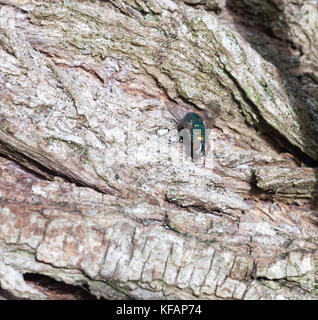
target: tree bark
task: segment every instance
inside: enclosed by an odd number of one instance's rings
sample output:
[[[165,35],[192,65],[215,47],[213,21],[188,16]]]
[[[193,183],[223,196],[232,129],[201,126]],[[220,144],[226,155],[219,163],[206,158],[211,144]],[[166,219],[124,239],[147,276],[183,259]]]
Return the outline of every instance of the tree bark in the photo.
[[[318,109],[318,7],[315,1],[288,1],[158,0],[64,1],[0,0],[0,284],[4,298],[48,299],[69,298],[46,290],[33,277],[45,276],[68,285],[83,287],[93,296],[111,299],[318,299],[318,232],[317,189],[318,133],[317,121]],[[178,141],[178,122],[189,111],[214,120],[214,127],[209,131],[209,149],[205,165],[188,157]],[[217,118],[211,100],[222,106]]]

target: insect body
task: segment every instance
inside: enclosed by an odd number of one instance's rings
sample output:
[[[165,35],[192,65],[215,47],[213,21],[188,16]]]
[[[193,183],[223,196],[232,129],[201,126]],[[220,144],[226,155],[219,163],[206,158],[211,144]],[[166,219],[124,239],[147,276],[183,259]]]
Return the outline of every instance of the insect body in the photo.
[[[207,129],[212,129],[214,125],[215,121],[219,114],[221,110],[220,105],[215,101],[211,101],[207,106],[206,112],[201,112],[202,116],[194,112],[189,112],[182,116],[182,109],[176,105],[170,105],[166,106],[168,110],[173,116],[179,125],[178,128],[180,140],[182,139],[183,144],[185,148],[186,153],[191,155],[192,160],[197,160],[200,156],[204,156],[204,165],[206,155],[209,149],[208,134]]]
[[[205,157],[206,139],[206,135],[205,124],[202,118],[197,114],[193,112],[191,112],[186,114],[184,118],[183,117],[182,122],[186,124],[190,131],[190,142],[191,158],[194,159],[195,153],[196,152]]]

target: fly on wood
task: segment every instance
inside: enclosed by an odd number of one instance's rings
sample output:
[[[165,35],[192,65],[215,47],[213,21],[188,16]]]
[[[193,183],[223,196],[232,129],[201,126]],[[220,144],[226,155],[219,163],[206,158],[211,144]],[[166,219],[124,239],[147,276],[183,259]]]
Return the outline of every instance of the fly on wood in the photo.
[[[208,105],[206,110],[202,112],[198,113],[192,112],[187,112],[182,116],[182,111],[178,110],[171,105],[167,108],[174,118],[178,124],[179,140],[185,147],[186,153],[192,157],[190,158],[194,161],[201,157],[205,158],[204,159],[204,166],[206,156],[209,150],[209,145],[207,129],[212,129],[219,114],[221,109],[220,105],[216,101],[211,101]]]

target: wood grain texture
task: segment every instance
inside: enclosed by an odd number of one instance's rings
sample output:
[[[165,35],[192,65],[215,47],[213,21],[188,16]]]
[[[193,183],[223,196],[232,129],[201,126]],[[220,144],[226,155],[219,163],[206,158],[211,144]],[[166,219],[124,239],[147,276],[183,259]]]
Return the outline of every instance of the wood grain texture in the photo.
[[[282,0],[269,9],[287,18],[279,26],[266,15],[256,24],[250,9],[252,5],[260,10],[268,10],[259,5],[262,1],[239,1],[235,4],[223,1],[72,1],[0,1],[0,154],[0,287],[15,297],[49,299],[49,294],[23,278],[23,274],[40,274],[71,285],[86,285],[91,294],[109,299],[150,299],[317,299],[317,233],[318,219],[316,203],[317,183],[318,146],[316,121],[318,100],[314,61],[318,45],[314,40],[302,41],[300,34],[308,39],[317,26],[309,18],[306,32],[299,31],[292,21],[293,4]],[[220,105],[220,112],[209,132],[210,147],[205,167],[184,156],[178,142],[177,126],[173,114],[181,116],[190,111],[205,115],[212,111],[208,104],[212,101]],[[309,2],[299,1],[300,10],[305,12]],[[298,53],[301,41],[304,60]],[[316,5],[310,4],[314,9],[310,15],[316,16]],[[275,38],[264,27],[272,28]],[[292,66],[297,58],[297,71]],[[288,46],[294,40],[293,50]]]

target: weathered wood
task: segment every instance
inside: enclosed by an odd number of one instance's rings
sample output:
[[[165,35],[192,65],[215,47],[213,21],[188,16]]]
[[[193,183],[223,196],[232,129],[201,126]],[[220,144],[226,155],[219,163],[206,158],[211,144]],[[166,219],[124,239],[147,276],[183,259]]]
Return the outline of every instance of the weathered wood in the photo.
[[[0,286],[16,297],[48,299],[48,294],[23,279],[23,274],[41,274],[72,285],[87,284],[91,294],[108,298],[245,299],[317,299],[317,267],[318,263],[317,212],[314,202],[317,191],[317,170],[304,166],[315,165],[318,159],[317,112],[318,103],[316,69],[308,65],[316,63],[317,42],[313,39],[303,43],[304,61],[298,55],[297,70],[291,68],[297,52],[280,58],[278,47],[285,55],[291,40],[299,51],[303,39],[290,16],[295,8],[286,0],[269,7],[286,18],[279,26],[265,14],[268,6],[256,8],[264,13],[261,24],[271,29],[279,39],[275,39],[254,23],[250,2],[226,3],[222,1],[80,1],[8,1],[0,1],[0,153],[5,157],[0,159]],[[192,111],[213,116],[213,111],[209,106],[211,99],[223,106],[209,137],[209,150],[206,166],[185,157],[178,142],[176,117]],[[310,19],[304,37],[318,28]],[[298,1],[302,12],[307,10],[308,2]],[[317,5],[311,3],[313,18],[317,12]],[[249,16],[249,24],[242,17],[242,12]],[[264,1],[252,1],[254,7]]]
[[[256,171],[257,186],[262,189],[271,192],[271,197],[278,199],[284,199],[288,198],[294,201],[305,199],[313,200],[317,198],[317,189],[316,184],[317,170],[310,168],[288,168],[274,167],[272,168],[260,169]]]

